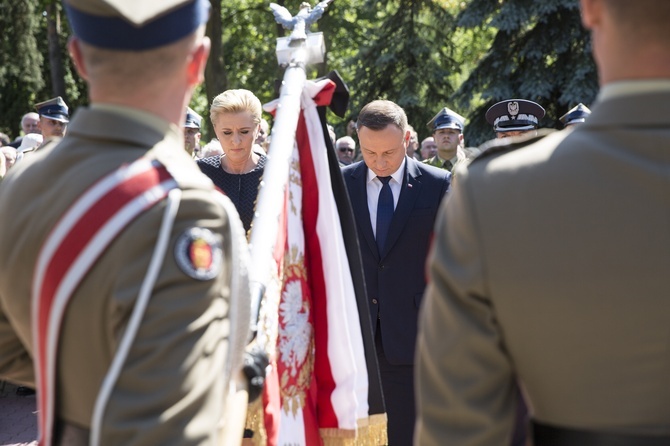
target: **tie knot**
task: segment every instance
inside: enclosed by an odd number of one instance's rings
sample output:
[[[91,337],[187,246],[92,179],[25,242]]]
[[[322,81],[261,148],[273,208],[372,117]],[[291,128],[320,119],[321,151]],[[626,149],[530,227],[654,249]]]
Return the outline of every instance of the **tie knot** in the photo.
[[[391,176],[381,177],[377,176],[377,177],[384,185],[388,184],[392,177]]]

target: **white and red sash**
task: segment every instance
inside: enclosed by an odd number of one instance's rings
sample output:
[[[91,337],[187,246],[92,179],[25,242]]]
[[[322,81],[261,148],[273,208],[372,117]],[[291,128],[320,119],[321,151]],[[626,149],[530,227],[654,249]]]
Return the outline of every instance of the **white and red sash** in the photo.
[[[166,168],[157,162],[143,158],[122,167],[99,180],[74,202],[49,234],[38,257],[32,285],[32,324],[38,408],[39,446],[51,446],[55,416],[55,402],[57,354],[61,323],[70,298],[98,258],[125,227],[141,214],[165,198],[171,190],[177,188],[177,184]]]

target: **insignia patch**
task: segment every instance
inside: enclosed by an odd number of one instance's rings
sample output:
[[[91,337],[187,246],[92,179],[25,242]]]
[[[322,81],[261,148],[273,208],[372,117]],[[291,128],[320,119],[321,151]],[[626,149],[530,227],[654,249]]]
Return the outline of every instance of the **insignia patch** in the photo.
[[[208,229],[197,227],[193,227],[185,230],[178,238],[175,247],[175,260],[180,269],[189,276],[197,280],[210,280],[217,276],[220,271],[222,262],[222,251],[220,239],[213,232]]]
[[[515,101],[508,103],[508,112],[512,117],[516,116],[519,112],[519,103]]]

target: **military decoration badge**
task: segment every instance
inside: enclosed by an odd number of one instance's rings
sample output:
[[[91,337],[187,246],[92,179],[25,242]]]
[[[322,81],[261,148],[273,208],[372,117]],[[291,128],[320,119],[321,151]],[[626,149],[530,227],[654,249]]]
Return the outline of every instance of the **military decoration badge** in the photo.
[[[222,262],[222,250],[220,238],[216,236],[213,232],[206,228],[192,227],[184,231],[178,238],[175,247],[175,255],[176,263],[183,272],[194,279],[203,281],[212,279],[218,275],[220,271]]]
[[[519,103],[515,101],[508,103],[508,114],[513,117],[517,117],[515,116],[519,114]]]

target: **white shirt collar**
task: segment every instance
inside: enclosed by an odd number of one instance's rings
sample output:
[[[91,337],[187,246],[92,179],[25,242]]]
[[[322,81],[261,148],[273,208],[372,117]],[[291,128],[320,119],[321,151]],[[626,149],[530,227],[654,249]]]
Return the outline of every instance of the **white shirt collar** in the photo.
[[[402,185],[404,169],[406,164],[407,157],[405,156],[400,166],[391,176],[393,180]],[[376,179],[377,175],[368,167],[367,180],[368,183]]]

